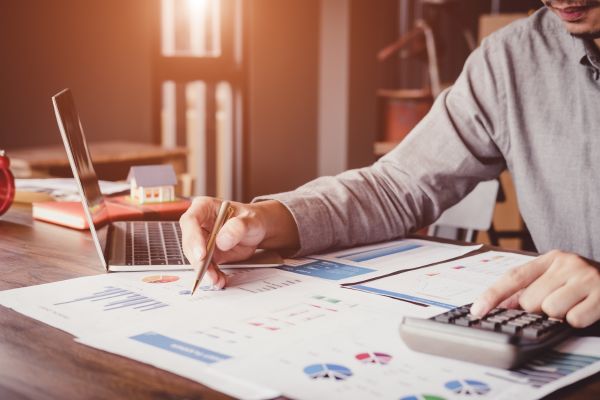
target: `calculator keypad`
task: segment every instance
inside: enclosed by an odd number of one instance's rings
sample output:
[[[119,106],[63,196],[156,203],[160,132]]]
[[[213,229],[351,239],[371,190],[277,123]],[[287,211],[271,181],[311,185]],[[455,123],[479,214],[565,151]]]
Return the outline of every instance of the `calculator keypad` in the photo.
[[[496,308],[489,312],[485,317],[481,318],[476,317],[470,314],[470,305],[466,305],[449,311],[431,318],[433,320],[437,322],[498,332],[514,335],[520,335],[528,339],[537,339],[544,335],[560,328],[565,325],[561,321],[549,318],[542,314],[527,313],[527,312],[520,310]]]

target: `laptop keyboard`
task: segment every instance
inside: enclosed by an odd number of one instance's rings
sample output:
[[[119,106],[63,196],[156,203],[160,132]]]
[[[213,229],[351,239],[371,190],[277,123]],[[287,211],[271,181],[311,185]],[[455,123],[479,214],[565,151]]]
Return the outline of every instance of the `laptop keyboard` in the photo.
[[[126,265],[182,265],[189,264],[182,251],[181,238],[181,230],[178,222],[159,222],[137,221],[135,222],[127,222],[126,235]]]

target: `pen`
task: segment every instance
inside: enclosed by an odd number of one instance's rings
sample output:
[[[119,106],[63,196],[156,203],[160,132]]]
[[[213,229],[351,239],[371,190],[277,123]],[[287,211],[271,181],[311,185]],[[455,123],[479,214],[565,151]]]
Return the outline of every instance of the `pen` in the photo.
[[[203,277],[208,269],[209,266],[212,261],[214,251],[216,243],[216,238],[218,233],[228,218],[230,217],[234,210],[230,205],[229,201],[223,201],[221,204],[211,232],[208,239],[206,250],[206,254],[198,271],[196,277],[193,288],[190,295],[193,295]]]

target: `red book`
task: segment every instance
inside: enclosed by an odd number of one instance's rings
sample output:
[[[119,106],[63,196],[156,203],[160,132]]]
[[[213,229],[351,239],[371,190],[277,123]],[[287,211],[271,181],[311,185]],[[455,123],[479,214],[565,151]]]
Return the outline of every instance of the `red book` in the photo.
[[[182,199],[172,202],[140,205],[130,201],[129,196],[106,197],[105,200],[108,215],[102,216],[97,220],[97,223],[104,223],[107,218],[111,221],[128,220],[177,220],[187,209],[191,203],[189,200]],[[64,202],[49,201],[45,202],[33,202],[32,209],[33,218],[44,221],[80,230],[88,229],[89,225],[84,213],[83,207],[81,202]]]

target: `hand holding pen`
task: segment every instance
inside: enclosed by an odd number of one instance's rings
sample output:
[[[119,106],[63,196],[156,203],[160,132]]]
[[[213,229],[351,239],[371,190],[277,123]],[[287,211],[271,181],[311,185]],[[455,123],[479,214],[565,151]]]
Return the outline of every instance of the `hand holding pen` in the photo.
[[[220,230],[215,230],[215,222],[224,201],[208,197],[198,197],[193,200],[191,207],[182,215],[180,222],[182,233],[182,242],[184,253],[192,265],[203,266],[208,253],[210,234],[214,231],[216,235],[214,243],[212,261],[208,263],[206,275],[212,282],[214,288],[219,289],[223,288],[226,283],[225,275],[216,265],[220,264],[241,261],[246,259],[253,255],[257,247],[265,249],[290,249],[292,253],[298,246],[298,232],[294,219],[285,206],[278,202],[270,200],[249,204],[230,202],[229,207],[234,208],[231,217],[225,221]]]

